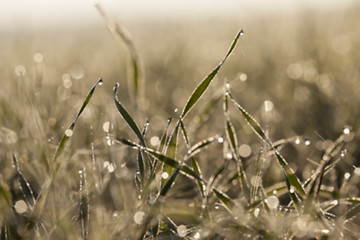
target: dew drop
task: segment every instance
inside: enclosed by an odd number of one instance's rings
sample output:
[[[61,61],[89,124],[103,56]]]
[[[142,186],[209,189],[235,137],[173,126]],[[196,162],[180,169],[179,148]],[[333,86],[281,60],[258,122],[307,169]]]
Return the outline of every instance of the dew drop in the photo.
[[[135,213],[134,218],[135,223],[139,225],[142,224],[143,220],[144,220],[145,214],[143,211],[139,211]]]
[[[259,187],[262,183],[262,178],[259,176],[253,176],[251,179],[251,185],[255,187]]]
[[[349,180],[351,176],[352,175],[348,172],[347,171],[344,175],[344,180]]]
[[[305,145],[308,146],[309,146],[311,142],[307,139],[306,141],[305,139]]]
[[[347,151],[345,148],[344,150],[342,150],[340,155],[342,156],[340,157],[344,157],[346,155]]]
[[[254,216],[257,217],[259,216],[260,210],[261,209],[257,208],[254,210]]]
[[[247,75],[245,73],[241,73],[239,76],[239,79],[244,82],[245,81],[247,80]]]
[[[40,53],[35,53],[33,56],[33,60],[37,63],[39,63],[43,62],[43,55]]]
[[[15,67],[15,72],[16,76],[20,77],[25,75],[26,73],[26,69],[23,65],[19,65]]]
[[[349,127],[345,127],[343,131],[343,133],[347,135],[348,134],[350,133],[350,128]]]
[[[177,234],[181,237],[185,237],[187,234],[187,227],[184,225],[179,225],[177,228]]]
[[[219,143],[223,143],[224,139],[221,137],[220,137],[217,139]]]
[[[21,214],[26,212],[28,208],[28,207],[24,200],[20,200],[16,202],[14,207],[17,213]]]
[[[100,85],[103,85],[103,80],[101,79],[99,79],[98,84],[98,85],[102,86]]]
[[[231,153],[227,153],[226,156],[227,159],[231,160],[233,156],[232,155]]]
[[[80,175],[84,173],[82,172],[84,171],[80,170],[78,172]]]
[[[299,137],[297,137],[295,141],[295,144],[300,144],[301,141]]]
[[[102,127],[104,132],[108,133],[110,129],[110,123],[111,122],[108,121],[104,122]]]
[[[153,136],[152,138],[151,136],[150,143],[151,145],[155,147],[159,146],[160,142],[160,141],[159,137],[155,136]]]
[[[239,148],[239,152],[240,156],[246,158],[250,156],[252,152],[252,150],[250,146],[246,144],[242,144]]]
[[[174,108],[174,112],[177,113],[178,111],[177,107],[175,110]]]
[[[279,205],[279,201],[277,197],[273,195],[269,197],[265,200],[267,200],[266,202],[268,206],[270,209],[274,209],[278,207]]]
[[[244,35],[244,31],[242,29],[240,32],[240,36],[243,36]]]
[[[295,193],[295,190],[293,186],[291,186],[290,189],[290,193]]]
[[[67,78],[63,80],[63,84],[64,88],[67,88],[68,89],[72,87],[72,82],[70,78]]]
[[[230,87],[230,83],[226,83],[225,86],[228,90]]]
[[[67,129],[65,130],[65,134],[67,137],[71,137],[73,133],[74,132],[70,129]]]
[[[110,163],[108,162],[110,161],[106,161],[103,163],[103,167],[106,168],[108,167]]]
[[[161,175],[161,176],[163,179],[167,179],[169,176],[168,172],[163,172]]]
[[[107,169],[109,173],[113,173],[115,170],[115,165],[113,164],[109,164],[109,167],[108,165]]]
[[[200,239],[201,237],[201,236],[200,232],[196,232],[194,236],[194,239]]]
[[[266,112],[268,112],[272,111],[274,106],[272,101],[268,100],[267,100],[265,101],[264,102],[264,107]]]

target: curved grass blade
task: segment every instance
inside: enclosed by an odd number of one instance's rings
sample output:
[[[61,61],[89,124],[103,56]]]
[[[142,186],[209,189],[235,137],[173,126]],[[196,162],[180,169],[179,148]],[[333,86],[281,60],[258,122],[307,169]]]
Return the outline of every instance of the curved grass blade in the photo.
[[[178,174],[180,171],[181,167],[180,165],[172,172],[171,176],[170,176],[162,187],[160,191],[160,196],[165,197],[165,196],[170,189],[173,185]]]
[[[130,96],[134,97],[136,101],[142,97],[144,88],[142,85],[144,85],[144,71],[137,51],[133,40],[129,32],[125,28],[124,26],[118,24],[112,19],[107,15],[105,11],[99,3],[96,3],[95,6],[102,17],[106,20],[108,28],[113,34],[115,37],[124,43],[128,51],[130,56],[130,60],[128,62],[128,80],[133,91],[130,91]],[[132,79],[132,82],[129,80]]]
[[[188,100],[186,104],[180,117],[182,120],[192,108],[194,106],[204,93],[208,87],[227,59],[230,56],[234,49],[240,37],[244,33],[243,30],[240,30],[235,37],[225,57],[213,71],[198,85]]]
[[[27,227],[27,229],[31,229],[32,227],[36,225],[36,219],[40,217],[41,214],[46,201],[48,192],[51,186],[57,172],[61,164],[56,161],[61,155],[64,151],[65,147],[72,135],[72,134],[68,135],[64,134],[57,147],[53,159],[53,166],[51,169],[50,173],[46,179],[38,196],[37,197],[34,207],[31,212],[30,215]],[[88,104],[97,86],[104,84],[101,77],[93,86],[87,95],[79,111],[74,120],[70,125],[68,129],[73,131],[77,121],[84,110]]]
[[[25,199],[27,203],[30,207],[30,209],[32,209],[34,205],[36,200],[35,199],[33,192],[29,183],[23,175],[19,167],[18,161],[15,154],[13,154],[13,165],[15,169],[18,179],[20,183],[20,187],[24,195]]]
[[[118,100],[117,96],[117,92],[119,87],[119,83],[118,83],[114,86],[113,93],[113,94],[115,105],[118,111],[123,118],[135,134],[138,138],[141,144],[141,145],[146,146],[145,141],[141,132],[138,126],[134,120],[127,111]]]
[[[89,229],[89,217],[90,213],[89,202],[89,198],[88,193],[86,188],[87,188],[86,170],[84,167],[80,173],[80,190],[79,188],[80,202],[79,215],[81,220],[82,232],[82,236],[83,240],[87,240],[88,239]]]
[[[241,113],[254,132],[259,136],[261,140],[268,144],[270,148],[274,151],[276,158],[285,176],[286,181],[289,193],[295,203],[299,200],[293,192],[296,189],[301,195],[298,197],[305,196],[305,191],[300,181],[296,176],[293,170],[286,161],[274,147],[271,141],[265,132],[254,118],[249,114],[246,111],[239,103],[238,104],[229,92],[229,95],[231,99],[234,104]]]

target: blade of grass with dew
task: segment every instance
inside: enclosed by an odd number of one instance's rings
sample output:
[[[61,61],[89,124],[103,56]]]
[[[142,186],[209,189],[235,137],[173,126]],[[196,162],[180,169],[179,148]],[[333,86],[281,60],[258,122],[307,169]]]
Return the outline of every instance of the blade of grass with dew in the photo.
[[[169,138],[166,144],[165,150],[165,154],[170,157],[174,159],[176,158],[177,148],[178,140],[178,136],[180,124],[180,121],[178,121]],[[164,171],[168,173],[170,176],[172,173],[173,169],[168,167],[167,165],[164,165],[162,170],[164,173]],[[165,183],[165,179],[163,179],[162,182],[163,185]]]
[[[240,185],[246,197],[248,198],[250,193],[248,184],[246,179],[246,175],[244,170],[241,158],[240,158],[237,150],[238,148],[238,143],[234,128],[230,120],[230,116],[228,110],[228,94],[225,94],[224,99],[224,103],[223,107],[225,118],[225,130],[228,142],[230,143],[230,147],[233,156],[236,161],[237,169]]]
[[[80,198],[79,211],[79,215],[81,220],[82,232],[82,236],[83,240],[87,240],[88,239],[89,229],[89,220],[90,212],[89,201],[89,197],[87,191],[87,186],[86,171],[85,173],[86,169],[85,167],[81,170],[80,175],[80,187],[79,192]]]
[[[220,191],[214,188],[213,187],[213,191],[218,199],[222,202],[227,209],[231,212],[231,210],[234,206],[234,204],[232,200],[224,193],[223,193]]]
[[[173,185],[177,176],[180,171],[181,167],[181,165],[179,165],[172,173],[170,176],[163,185],[160,192],[160,196],[165,197],[165,196],[170,189]]]
[[[191,150],[190,145],[190,140],[189,142],[188,136],[183,122],[180,118],[181,131],[182,129],[183,137],[184,137],[187,148],[189,149],[188,152],[188,154],[190,150]],[[195,157],[191,156],[192,165],[195,172],[202,178],[202,176],[201,172],[200,167]],[[202,182],[201,181],[197,181],[197,184],[199,188],[201,195],[204,196],[204,187]],[[196,148],[199,152],[201,148],[201,146],[200,145],[198,148]],[[186,155],[184,158],[184,162],[187,160]]]
[[[145,141],[141,132],[138,126],[134,120],[128,112],[119,101],[117,97],[117,92],[119,87],[119,83],[117,83],[114,87],[113,92],[113,96],[116,108],[120,114],[129,126],[138,138],[141,144],[141,145],[146,146]]]
[[[106,20],[108,28],[113,34],[117,38],[124,43],[129,53],[130,60],[128,62],[129,67],[127,73],[128,71],[128,80],[131,84],[129,85],[133,87],[133,92],[130,91],[130,96],[134,96],[136,102],[139,100],[139,97],[142,98],[144,87],[144,80],[143,75],[144,73],[142,65],[133,40],[130,34],[124,26],[118,24],[112,19],[108,16],[103,8],[100,3],[96,3],[95,6],[102,17]],[[129,80],[132,79],[132,82]]]
[[[231,55],[233,51],[236,46],[239,39],[243,34],[243,30],[240,30],[235,37],[225,57],[213,71],[198,85],[188,100],[186,104],[180,117],[182,120],[192,108],[194,106],[204,93],[225,62],[230,55]]]
[[[20,169],[18,161],[15,154],[13,152],[13,165],[15,169],[20,185],[20,187],[22,191],[26,201],[28,205],[32,209],[34,205],[36,200],[33,193],[32,189],[29,183],[23,175]]]
[[[269,146],[271,148],[274,150],[276,157],[277,160],[282,169],[288,184],[288,188],[290,195],[294,195],[290,193],[293,191],[291,187],[292,185],[301,195],[305,195],[305,191],[300,181],[296,176],[293,170],[286,161],[280,154],[279,152],[275,150],[269,138],[266,134],[265,132],[257,122],[251,115],[247,113],[241,105],[235,101],[231,94],[229,94],[230,98],[237,108],[241,113],[254,132],[259,136],[261,140],[265,141]]]
[[[144,184],[145,184],[146,173],[151,167],[150,159],[147,163],[144,159],[144,157],[141,150],[139,148],[138,150],[137,157],[137,161],[138,167],[140,174],[140,179],[136,179],[140,181],[139,182],[140,192],[142,192]],[[142,134],[143,139],[145,139],[145,135],[149,124],[148,119],[144,125],[143,130],[141,134]]]
[[[194,156],[203,150],[218,139],[217,135],[203,140],[193,145],[188,151],[184,158],[185,159],[186,159],[190,158]]]
[[[47,177],[36,200],[34,207],[31,212],[30,215],[27,227],[27,229],[31,229],[35,224],[36,219],[40,217],[46,200],[49,189],[51,186],[57,172],[61,164],[56,161],[61,155],[64,151],[65,147],[72,135],[73,134],[64,134],[59,143],[55,151],[52,164],[53,164],[50,173]],[[78,119],[88,104],[97,86],[104,84],[101,77],[93,86],[90,90],[73,122],[72,122],[68,128],[69,130],[73,131]]]
[[[357,205],[349,210],[344,214],[342,218],[346,220],[343,221],[347,222],[354,218],[356,216],[360,213],[360,204]]]

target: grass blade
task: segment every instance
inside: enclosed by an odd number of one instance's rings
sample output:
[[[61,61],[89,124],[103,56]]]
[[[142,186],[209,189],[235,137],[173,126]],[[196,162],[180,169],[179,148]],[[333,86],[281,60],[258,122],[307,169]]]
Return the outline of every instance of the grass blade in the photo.
[[[142,97],[144,88],[142,85],[144,85],[144,79],[143,77],[144,73],[140,58],[137,51],[133,40],[129,32],[125,28],[124,26],[118,24],[112,19],[107,15],[105,11],[100,4],[101,3],[96,3],[95,6],[100,14],[106,21],[109,29],[117,39],[124,43],[129,53],[128,70],[127,72],[128,76],[128,80],[132,89],[130,92],[130,96],[133,96],[135,99],[135,101],[139,101],[139,97]]]
[[[41,214],[46,201],[48,192],[51,186],[57,172],[61,164],[56,161],[61,155],[64,151],[65,147],[72,135],[73,134],[64,134],[57,147],[53,159],[53,166],[51,169],[50,173],[46,179],[38,196],[35,203],[34,207],[31,212],[30,215],[27,227],[27,229],[31,229],[32,227],[36,225],[36,219],[40,217]],[[97,86],[104,84],[101,77],[93,86],[87,95],[79,111],[74,120],[70,125],[68,129],[73,131],[77,121],[84,110],[88,104]]]
[[[218,199],[222,202],[227,209],[231,212],[232,207],[233,209],[234,204],[230,198],[225,194],[218,190],[214,188],[213,187],[213,191]]]
[[[30,207],[31,208],[34,206],[35,202],[36,201],[31,187],[29,183],[23,175],[19,167],[18,161],[15,154],[13,154],[13,165],[15,169],[18,179],[20,183],[20,187],[24,195],[25,199],[27,203]]]
[[[113,94],[115,105],[118,111],[123,118],[135,134],[138,138],[141,144],[141,145],[146,146],[145,141],[141,132],[138,126],[134,120],[127,111],[118,100],[117,95],[117,93],[119,86],[118,82],[114,87],[113,92]]]
[[[252,129],[260,138],[262,140],[269,145],[269,146],[274,152],[277,160],[285,176],[286,181],[289,193],[292,198],[296,203],[298,199],[296,196],[293,191],[296,189],[302,196],[305,195],[305,191],[300,181],[296,176],[293,170],[286,161],[274,147],[271,141],[265,132],[261,127],[257,121],[249,114],[246,111],[239,103],[238,104],[229,92],[229,95],[232,101],[243,116]]]
[[[192,108],[194,106],[204,93],[222,66],[233,51],[241,35],[243,35],[243,30],[240,30],[235,37],[225,57],[213,71],[198,85],[188,100],[184,108],[180,118],[183,119]]]

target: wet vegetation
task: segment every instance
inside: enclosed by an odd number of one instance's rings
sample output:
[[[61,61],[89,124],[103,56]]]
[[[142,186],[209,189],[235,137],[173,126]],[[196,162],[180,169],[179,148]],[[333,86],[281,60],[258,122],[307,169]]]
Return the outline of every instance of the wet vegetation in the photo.
[[[304,11],[295,16],[274,14],[262,18],[253,16],[239,19],[221,19],[214,23],[207,19],[161,22],[136,22],[120,25],[98,6],[98,10],[105,21],[82,31],[69,28],[51,29],[39,33],[20,31],[9,42],[5,33],[1,36],[0,143],[0,213],[1,239],[356,239],[360,237],[360,184],[360,179],[359,78],[360,17],[356,6],[345,13]]]

